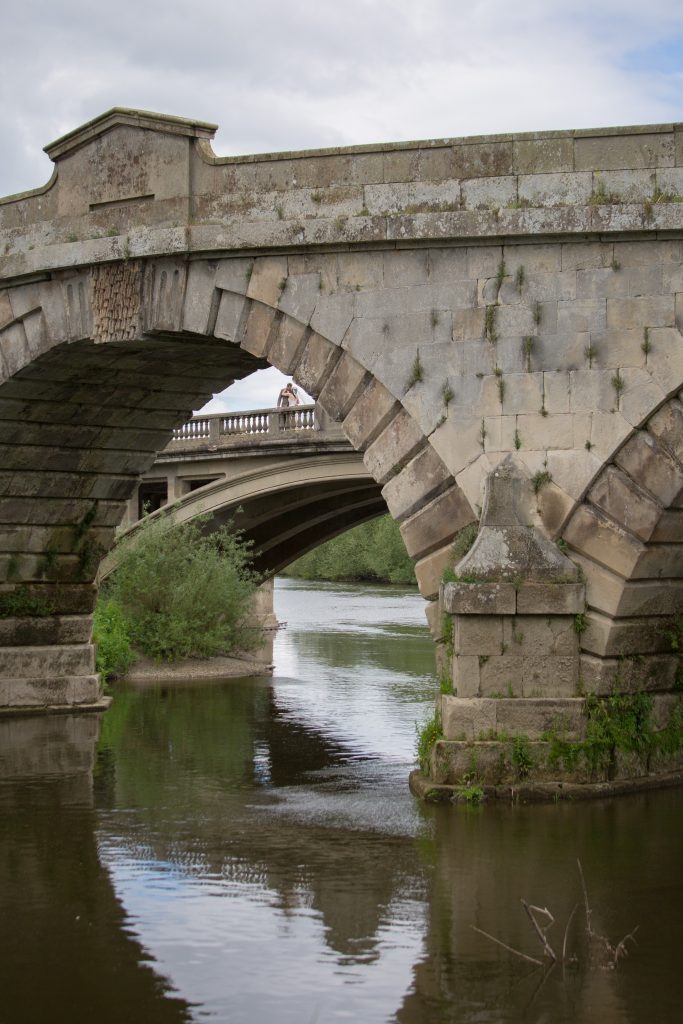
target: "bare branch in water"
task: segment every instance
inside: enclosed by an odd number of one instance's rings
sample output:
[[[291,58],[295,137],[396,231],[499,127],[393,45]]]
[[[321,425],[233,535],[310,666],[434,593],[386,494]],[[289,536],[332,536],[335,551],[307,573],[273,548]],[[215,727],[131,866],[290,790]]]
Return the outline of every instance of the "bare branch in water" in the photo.
[[[543,966],[543,962],[520,951],[515,949],[474,925],[470,927],[476,932],[486,937],[498,945],[525,960],[539,966]]]

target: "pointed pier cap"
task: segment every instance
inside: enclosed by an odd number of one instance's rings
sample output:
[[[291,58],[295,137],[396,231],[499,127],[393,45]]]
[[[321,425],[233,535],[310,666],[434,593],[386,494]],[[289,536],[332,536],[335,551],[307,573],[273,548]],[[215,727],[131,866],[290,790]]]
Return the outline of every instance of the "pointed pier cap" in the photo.
[[[515,463],[509,454],[487,478],[484,504],[478,535],[472,548],[453,569],[458,576],[470,576],[483,581],[519,581],[574,582],[579,579],[579,569],[538,528],[529,523],[531,484]]]
[[[121,107],[115,107],[89,121],[44,147],[44,150],[51,159],[55,161],[121,125],[156,131],[161,133],[207,139],[212,139],[219,126],[210,123],[152,112]]]

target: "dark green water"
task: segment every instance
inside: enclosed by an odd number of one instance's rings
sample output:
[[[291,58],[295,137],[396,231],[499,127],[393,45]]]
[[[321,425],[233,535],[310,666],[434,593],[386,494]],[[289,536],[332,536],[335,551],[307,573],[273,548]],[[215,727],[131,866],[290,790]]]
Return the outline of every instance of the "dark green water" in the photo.
[[[277,613],[288,625],[277,635],[274,678],[119,691],[100,728],[94,715],[0,720],[0,1024],[216,1021],[279,1024],[337,1021],[384,1022],[627,1022],[653,1024],[683,1020],[681,964],[683,792],[669,791],[573,806],[422,808],[405,786],[414,748],[414,721],[432,711],[432,657],[420,599],[408,590],[333,586],[287,581],[277,586]],[[520,897],[550,909],[557,920],[550,937],[560,947],[565,923],[580,895],[575,858],[582,858],[597,928],[616,941],[638,924],[637,945],[615,971],[587,964],[582,915],[577,912],[568,942],[582,957],[581,967],[543,971],[512,956],[473,931],[472,924],[535,956],[540,949],[520,906]]]

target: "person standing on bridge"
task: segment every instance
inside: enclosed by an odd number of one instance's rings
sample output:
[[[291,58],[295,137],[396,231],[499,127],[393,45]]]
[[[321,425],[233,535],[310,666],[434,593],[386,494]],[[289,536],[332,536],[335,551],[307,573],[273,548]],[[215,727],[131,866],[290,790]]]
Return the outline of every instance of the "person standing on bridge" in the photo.
[[[301,404],[301,401],[296,390],[291,382],[288,382],[285,387],[280,390],[277,403],[277,408],[285,408]]]

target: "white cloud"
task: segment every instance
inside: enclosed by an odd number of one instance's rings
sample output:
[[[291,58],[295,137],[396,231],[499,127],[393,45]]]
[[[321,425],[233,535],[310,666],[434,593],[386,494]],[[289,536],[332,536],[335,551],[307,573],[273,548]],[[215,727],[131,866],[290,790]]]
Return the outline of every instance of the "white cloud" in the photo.
[[[219,413],[227,411],[266,409],[276,407],[279,390],[291,379],[273,367],[263,370],[259,370],[216,395],[212,399],[200,412],[205,413]],[[296,388],[303,404],[314,401],[302,388]]]
[[[215,152],[237,154],[381,141],[679,120],[683,109],[683,7],[675,0],[575,0],[571,5],[553,0],[466,0],[291,0],[286,4],[263,0],[195,0],[190,6],[177,0],[120,0],[114,5],[93,5],[82,0],[26,0],[5,13],[3,21],[3,67],[0,76],[0,133],[4,153],[0,168],[0,196],[34,187],[48,180],[52,166],[41,150],[46,143],[113,106],[132,106],[218,122]],[[244,385],[257,403],[278,391],[277,384],[261,386],[259,375]]]

